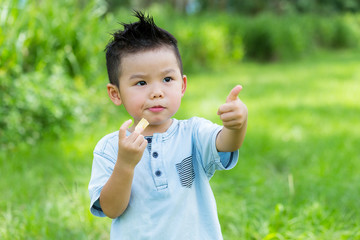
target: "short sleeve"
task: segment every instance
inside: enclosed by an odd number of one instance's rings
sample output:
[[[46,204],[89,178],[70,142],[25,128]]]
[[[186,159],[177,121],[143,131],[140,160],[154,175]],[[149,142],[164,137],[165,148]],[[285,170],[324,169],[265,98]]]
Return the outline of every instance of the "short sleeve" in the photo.
[[[100,194],[103,187],[106,183],[110,177],[113,171],[116,161],[117,152],[117,148],[114,147],[111,140],[118,139],[114,137],[100,140],[96,146],[94,152],[93,162],[91,176],[88,188],[90,197],[90,210],[93,215],[103,217],[106,215],[102,212],[99,200]]]
[[[194,141],[195,139],[196,157],[199,161],[200,160],[208,178],[212,177],[216,170],[225,170],[233,168],[236,164],[238,159],[238,150],[233,152],[218,152],[216,148],[216,138],[218,134],[221,130],[222,126],[215,124],[208,120],[200,118],[193,118],[194,123],[193,136]]]
[[[220,156],[220,160],[225,170],[227,170],[232,168],[236,165],[238,158],[238,151],[234,151],[236,152],[218,152],[219,156]]]

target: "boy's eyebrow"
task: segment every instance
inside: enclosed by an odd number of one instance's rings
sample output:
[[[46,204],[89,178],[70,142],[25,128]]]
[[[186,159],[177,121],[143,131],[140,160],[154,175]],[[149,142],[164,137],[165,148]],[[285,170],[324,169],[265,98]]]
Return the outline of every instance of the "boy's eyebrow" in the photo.
[[[176,71],[173,69],[166,69],[161,72],[163,74],[175,73]]]
[[[136,74],[131,75],[129,79],[132,80],[130,79],[144,78],[148,75],[145,74],[138,73]]]

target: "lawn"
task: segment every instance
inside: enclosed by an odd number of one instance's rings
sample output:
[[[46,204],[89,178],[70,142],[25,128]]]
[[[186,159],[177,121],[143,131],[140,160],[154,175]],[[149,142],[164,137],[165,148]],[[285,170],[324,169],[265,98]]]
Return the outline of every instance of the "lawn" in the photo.
[[[188,86],[181,108],[175,117],[186,118],[196,115],[220,123],[216,111],[234,85],[241,83],[244,87],[239,97],[247,104],[249,111],[249,125],[245,142],[241,150],[238,165],[230,171],[217,172],[211,182],[217,200],[219,216],[225,239],[360,239],[360,123],[360,51],[341,51],[333,53],[321,53],[297,62],[262,64],[248,62],[225,67],[221,70],[188,74]],[[93,148],[97,141],[108,132],[115,131],[127,117],[107,101],[105,91],[97,93],[102,113],[99,121],[71,134],[66,132],[60,140],[45,140],[35,146],[18,148],[11,152],[0,151],[0,191],[2,195],[0,202],[0,239],[108,239],[111,220],[104,218],[95,218],[90,213],[87,186],[90,176]]]

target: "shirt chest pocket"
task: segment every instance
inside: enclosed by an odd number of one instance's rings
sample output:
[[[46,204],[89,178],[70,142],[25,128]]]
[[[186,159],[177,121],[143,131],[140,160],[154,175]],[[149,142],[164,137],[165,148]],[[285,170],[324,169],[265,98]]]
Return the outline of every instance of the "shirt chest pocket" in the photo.
[[[194,181],[195,177],[194,165],[193,164],[192,156],[189,156],[181,161],[181,162],[176,164],[176,168],[179,179],[181,186],[187,188],[191,188],[192,185]]]

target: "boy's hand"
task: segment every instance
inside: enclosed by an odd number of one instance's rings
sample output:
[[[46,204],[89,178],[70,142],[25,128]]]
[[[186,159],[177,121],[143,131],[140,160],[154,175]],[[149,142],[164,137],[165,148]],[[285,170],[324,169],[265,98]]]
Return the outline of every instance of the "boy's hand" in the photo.
[[[147,145],[147,142],[143,135],[141,135],[142,130],[133,132],[128,136],[126,136],[126,132],[127,128],[131,125],[132,121],[133,120],[129,120],[122,124],[122,125],[119,130],[118,158],[117,161],[121,162],[122,165],[134,168],[140,160]]]
[[[247,120],[248,111],[246,105],[239,99],[238,95],[242,89],[242,86],[238,85],[232,89],[227,97],[226,102],[226,103],[220,106],[217,113],[222,121],[225,128],[232,130],[239,130],[243,127]]]
[[[128,206],[131,193],[131,189],[134,173],[134,169],[140,160],[147,145],[147,142],[141,134],[142,130],[135,131],[128,136],[126,136],[126,130],[131,124],[132,120],[129,120],[121,125],[119,132],[118,155],[114,170],[101,191],[100,196],[100,204],[103,211],[107,216],[114,219],[122,214]]]

